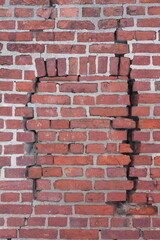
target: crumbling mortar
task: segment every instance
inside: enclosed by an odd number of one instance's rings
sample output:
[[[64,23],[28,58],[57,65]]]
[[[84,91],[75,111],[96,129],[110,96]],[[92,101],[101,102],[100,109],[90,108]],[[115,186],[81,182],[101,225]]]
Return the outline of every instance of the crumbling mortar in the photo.
[[[137,95],[139,93],[133,90],[134,81],[136,80],[132,79],[131,78],[131,68],[130,66],[129,72],[127,78],[128,76],[128,92],[130,103],[127,107],[128,109],[128,116],[123,116],[120,118],[125,118],[132,119],[136,124],[135,128],[131,129],[126,129],[127,131],[127,140],[121,142],[129,144],[131,149],[132,149],[132,153],[121,153],[124,155],[128,155],[130,158],[130,162],[128,165],[124,165],[124,166],[126,169],[126,176],[127,180],[129,180],[133,182],[133,188],[130,190],[126,190],[126,201],[122,201],[114,202],[112,203],[116,206],[116,210],[115,213],[119,215],[124,214],[123,207],[125,205],[129,205],[130,201],[130,194],[136,191],[136,188],[138,177],[130,177],[130,168],[132,167],[134,158],[133,160],[134,155],[138,155],[137,147],[140,142],[137,142],[133,141],[133,132],[139,130],[138,125],[139,118],[134,116],[132,116],[132,107],[136,105],[133,97],[136,93]],[[119,41],[117,38],[117,32],[120,28],[121,30],[120,23],[120,19],[119,19],[117,24],[117,28],[114,34],[114,40],[116,44],[128,44],[127,41]],[[124,54],[114,54],[116,55],[114,56],[119,58],[118,65],[118,70],[117,77],[120,76],[120,65],[121,57],[124,57]],[[130,65],[131,67],[132,62],[130,59]],[[120,128],[117,130],[125,130],[121,128]],[[112,123],[111,121],[111,125],[112,127]]]

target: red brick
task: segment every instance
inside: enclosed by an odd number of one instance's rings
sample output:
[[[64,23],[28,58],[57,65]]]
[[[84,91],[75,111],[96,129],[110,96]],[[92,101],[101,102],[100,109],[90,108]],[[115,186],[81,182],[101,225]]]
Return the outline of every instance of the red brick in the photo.
[[[4,154],[23,154],[24,152],[24,145],[22,144],[18,144],[14,145],[5,145],[4,150]]]
[[[32,179],[36,178],[40,178],[42,175],[42,169],[37,167],[32,167],[34,168],[30,167],[32,168],[28,168],[28,178],[34,178]]]
[[[81,238],[79,239],[84,239],[88,238],[89,239],[96,240],[96,239],[98,240],[98,230],[91,230],[75,229],[76,230],[68,229],[61,229],[60,232],[60,238],[69,239],[76,239]]]
[[[87,33],[78,33],[78,42],[112,42],[114,41],[114,37],[113,33],[92,33],[94,32],[90,33],[89,32]]]
[[[0,30],[6,30],[4,29],[10,30],[11,29],[15,29],[15,21],[2,21],[1,19],[0,24]]]
[[[128,31],[118,30],[117,33],[117,39],[120,40],[125,41],[134,39],[137,40],[141,41],[144,40],[155,40],[156,36],[155,32],[153,31]]]
[[[34,83],[32,82],[24,82],[26,83],[22,82],[17,82],[16,85],[16,90],[19,92],[34,92]]]
[[[46,72],[44,60],[43,58],[37,58],[35,61],[37,73],[37,77],[45,76],[46,74]]]
[[[67,83],[63,83],[65,84],[61,84],[60,87],[60,91],[62,92],[66,92],[81,93],[83,92],[88,93],[92,93],[97,92],[97,84],[91,83],[93,84],[83,83],[71,83],[73,84]]]
[[[0,17],[11,17],[12,15],[11,9],[7,8],[1,8],[0,11]],[[3,5],[3,3],[1,4],[0,2],[0,5]]]
[[[126,177],[126,169],[124,168],[120,168],[116,167],[118,168],[107,168],[106,172],[107,170],[107,176],[111,178]]]
[[[124,54],[128,53],[128,45],[124,44],[92,44],[90,47],[90,53],[109,53],[120,54]]]
[[[149,18],[145,19],[138,19],[137,24],[138,27],[153,27],[151,28],[156,27],[160,27],[160,19],[158,18]]]
[[[126,192],[109,192],[107,195],[107,201],[112,202],[126,201]]]
[[[54,159],[54,164],[57,165],[92,165],[93,163],[93,157],[91,156],[55,156]]]
[[[105,202],[105,197],[104,193],[95,193],[91,192],[93,193],[87,193],[86,196],[85,201],[88,202],[93,202],[98,203]]]
[[[44,215],[48,214],[51,215],[55,214],[70,215],[72,212],[72,207],[70,206],[64,205],[66,206],[60,205],[61,206],[45,205],[38,205],[36,206],[35,207],[35,213],[36,215],[39,214],[37,215],[42,214],[46,214]]]
[[[19,230],[20,238],[28,238],[35,239],[33,238],[38,238],[42,237],[40,238],[51,239],[56,239],[57,237],[57,233],[58,233],[56,229],[41,229],[43,228],[39,229],[40,228],[36,229],[35,228],[33,229],[21,229]]]
[[[159,239],[160,237],[160,231],[158,230],[144,230],[143,235],[144,233],[144,239],[154,239],[152,238],[156,239]]]
[[[97,107],[93,107],[91,108],[90,109],[90,115],[93,116],[99,116],[103,117],[112,116],[127,116],[128,112],[127,108],[123,108],[119,107],[120,108],[113,107],[115,108],[111,108],[107,107],[109,108]]]
[[[36,40],[39,41],[70,41],[74,40],[74,32],[37,32],[36,35]]]
[[[55,77],[44,77],[40,78],[40,81],[44,81],[47,82],[45,81],[52,82],[77,82],[78,80],[78,76],[57,76]]]
[[[110,121],[107,119],[102,120],[100,119],[80,119],[76,120],[71,120],[71,128],[100,128],[98,129],[103,128],[109,128],[110,124]]]
[[[21,30],[37,30],[50,29],[54,29],[54,20],[36,21],[38,20],[31,20],[29,21],[19,21],[18,24],[18,29]]]
[[[139,231],[137,230],[102,230],[102,239],[110,238],[111,239],[117,239],[115,238],[122,239],[139,239]]]
[[[39,217],[30,217],[28,220],[27,225],[30,226],[44,226],[45,224],[45,218]]]
[[[37,178],[36,185],[36,189],[37,191],[44,190],[50,190],[51,188],[51,184],[50,180],[38,179]]]
[[[106,0],[96,0],[96,3],[101,4],[123,4],[128,3],[128,0],[107,0],[107,3]],[[130,3],[135,3],[135,0],[130,0]]]
[[[69,127],[69,120],[51,120],[51,128],[54,129],[68,129]]]
[[[24,44],[12,43],[14,44],[9,43],[8,45],[7,43],[7,49],[12,52],[13,50],[13,52],[28,53],[40,53],[44,52],[44,45],[42,44]],[[12,69],[12,74],[14,74],[13,71]],[[19,71],[21,70],[16,70]],[[9,73],[9,70],[8,71]]]
[[[46,60],[46,64],[48,76],[56,76],[57,72],[56,66],[56,62],[55,58],[50,58]]]
[[[3,41],[21,41],[19,42],[24,41],[32,41],[33,37],[33,33],[27,32],[15,32],[17,33],[13,32],[4,32],[6,33],[1,32],[0,35],[0,40]]]
[[[137,15],[145,15],[145,8],[142,6],[136,6],[132,5],[134,6],[128,6],[127,9],[127,14],[130,15],[134,15],[132,16]]]
[[[94,105],[95,104],[95,100],[94,97],[90,96],[80,96],[76,95],[78,96],[74,96],[73,100],[73,104],[80,105]]]
[[[122,227],[129,227],[130,225],[130,219],[128,217],[124,217],[118,218],[119,217],[115,217],[111,219],[111,226],[114,227],[119,227],[117,228]]]
[[[55,190],[56,189],[63,190],[80,190],[85,191],[90,190],[92,189],[91,182],[92,181],[84,180],[73,180],[75,181],[71,180],[56,180],[53,185],[54,185]]]
[[[88,7],[86,8],[82,8],[82,17],[100,17],[100,11],[101,9],[97,7],[92,8],[94,7],[90,8],[92,7]]]
[[[118,95],[114,94],[116,95],[101,95],[97,96],[96,101],[97,104],[106,105],[129,105],[130,101],[129,103],[129,96],[127,95]]]
[[[15,115],[18,116],[29,117],[33,117],[33,109],[32,108],[24,107],[17,107],[15,111]]]
[[[54,141],[56,138],[56,133],[54,132],[49,132],[45,131],[44,133],[44,131],[40,132],[39,130],[38,135],[38,139],[44,141]]]
[[[104,15],[108,17],[113,16],[122,16],[123,12],[123,8],[120,6],[116,6],[118,7],[104,7],[104,11],[103,9],[104,13]]]
[[[106,73],[107,71],[107,69],[108,57],[99,57],[98,60],[98,73]]]
[[[89,140],[94,141],[101,141],[109,139],[108,138],[107,133],[103,131],[89,131]]]
[[[133,141],[149,141],[150,137],[150,133],[149,132],[135,131],[134,130],[133,137]]]
[[[31,214],[31,210],[32,210],[30,205],[20,205],[16,204],[18,205],[8,204],[1,204],[0,209],[0,213],[3,214]]]
[[[40,82],[38,85],[38,91],[41,92],[56,92],[56,83],[50,82]]]
[[[39,153],[44,153],[42,154],[49,153],[59,153],[63,154],[64,152],[64,154],[68,152],[68,146],[67,144],[53,143],[54,144],[50,143],[46,144],[37,143],[36,146],[38,150]]]
[[[23,18],[29,18],[34,16],[34,12],[32,8],[15,8],[14,11],[14,15],[16,18],[20,18],[18,17]]]
[[[130,195],[130,202],[133,203],[147,203],[147,194],[145,193],[135,193],[137,192],[133,193]]]
[[[140,0],[140,3],[159,3],[159,0]]]
[[[5,169],[5,177],[8,178],[25,178],[25,169],[21,168],[8,168],[10,169]]]
[[[119,75],[126,75],[126,77],[129,73],[130,67],[130,59],[126,57],[121,57],[120,60],[120,68]]]
[[[33,95],[32,98],[32,103],[50,104],[58,104],[63,105],[70,104],[70,97],[65,95],[66,96],[62,95],[64,96],[60,95],[62,96],[58,95],[55,96],[51,95]]]
[[[65,76],[66,74],[66,66],[67,68],[66,63],[66,59],[65,58],[61,58],[57,60],[57,66],[58,76]]]
[[[69,75],[78,75],[78,59],[76,58],[71,57],[70,59],[69,57]]]
[[[137,208],[130,208],[128,212],[131,214],[136,215],[156,215],[157,213],[157,208],[153,206],[147,206],[143,205],[145,206],[142,205],[141,207]]]
[[[90,219],[90,227],[97,227],[95,228],[102,227],[108,227],[108,219],[106,217],[104,218],[99,217],[95,218],[97,217],[93,217],[91,218]]]
[[[24,218],[20,218],[15,217],[11,218],[8,218],[7,221],[7,226],[16,227],[23,226],[24,224],[25,219]]]
[[[117,118],[113,120],[112,123],[113,128],[126,128],[131,129],[136,127],[136,122],[134,120],[125,118]]]
[[[82,45],[68,45],[70,44],[62,45],[55,44],[53,45],[48,45],[47,48],[47,52],[50,53],[59,53],[64,54],[62,53],[67,54],[81,54],[85,53],[86,49],[86,46]]]
[[[13,70],[9,69],[1,69],[0,72],[0,78],[5,79],[21,79],[22,77],[22,71],[17,69],[11,69]]]
[[[17,65],[32,65],[32,57],[28,55],[18,55],[20,56],[16,56],[15,61]]]
[[[49,1],[47,0],[34,0],[34,2],[31,0],[10,0],[10,4],[13,5],[34,5],[32,6],[39,5],[48,5],[49,3]]]
[[[32,120],[27,120],[27,129],[49,129],[50,127],[50,121],[48,120],[43,119],[45,120],[43,120],[39,119],[41,120],[37,119],[30,119]]]
[[[67,224],[67,218],[65,217],[49,217],[48,220],[48,224],[49,226],[60,227],[65,227]]]
[[[53,19],[57,17],[57,9],[51,8],[47,7],[49,8],[41,8],[37,9],[36,13],[37,15],[38,16],[42,18],[49,19]]]
[[[107,181],[103,180],[105,181],[96,181],[95,184],[95,189],[98,190],[131,190],[133,187],[133,181],[122,180],[120,181],[116,180],[118,181],[105,180]]]
[[[66,176],[71,177],[76,177],[83,176],[83,169],[81,168],[65,168],[64,173],[65,171]]]
[[[112,130],[114,131],[110,131],[109,134],[109,139],[114,140],[114,141],[117,140],[126,140],[127,138],[127,133],[124,129],[124,131],[120,130]]]
[[[4,202],[18,202],[19,200],[20,194],[18,193],[2,193],[1,196],[1,201]]]
[[[98,23],[98,25],[99,29],[110,29],[118,27],[117,26],[117,20],[115,19],[103,19],[105,20],[100,20]]]
[[[38,108],[40,107],[36,108],[38,118],[39,117],[46,117],[44,116],[50,117],[54,117],[58,116],[57,109],[58,108]]]
[[[78,217],[80,218],[76,217],[71,217],[70,220],[70,226],[74,228],[78,228],[76,227],[82,228],[80,227],[84,228],[82,227],[87,227],[88,218],[82,218]]]
[[[110,74],[113,75],[118,75],[118,71],[119,59],[118,57],[111,57],[110,60]]]
[[[11,141],[13,137],[13,133],[7,132],[0,132],[0,141]]]
[[[90,168],[86,169],[86,177],[89,178],[96,177],[94,178],[99,178],[104,177],[104,169],[100,168]]]
[[[159,119],[140,119],[138,123],[139,128],[144,129],[160,129],[160,123]]]
[[[139,79],[154,78],[158,79],[160,74],[160,70],[156,69],[155,70],[149,69],[133,69],[131,72],[131,78],[135,79],[135,78]]]
[[[106,155],[100,155],[102,156],[98,156],[97,163],[99,165],[128,165],[130,162],[130,160],[129,156],[125,155],[121,156],[122,155],[110,155],[106,156],[108,155],[104,156]]]
[[[149,107],[134,106],[132,108],[132,116],[149,116],[150,111]]]
[[[68,132],[62,131],[64,132],[60,132],[59,135],[59,141],[70,142],[85,141],[86,141],[86,132],[81,132],[73,131],[75,132],[71,131],[73,132]]]
[[[152,7],[148,7],[148,14],[151,15],[159,15],[160,7],[158,6],[154,6]]]
[[[3,65],[12,65],[13,63],[13,57],[11,56],[0,56],[0,64]]]
[[[71,144],[70,145],[70,152],[73,153],[77,154],[84,153],[84,145],[83,144],[73,143]]]
[[[72,1],[74,0],[56,0],[56,3],[60,5],[64,5],[77,4],[81,4],[79,5],[83,4],[81,5],[86,4],[91,4],[92,2],[92,0],[78,0],[75,2]]]
[[[146,227],[150,227],[150,218],[148,217],[143,217],[137,218],[139,217],[135,218],[137,217],[133,218],[133,226],[136,227],[142,227],[140,228]],[[153,219],[154,221],[154,218]]]
[[[105,205],[107,206],[99,205],[76,205],[75,208],[75,212],[76,214],[87,215],[113,215],[114,213],[114,206],[112,205]]]
[[[42,173],[43,177],[58,177],[62,176],[62,169],[58,167],[50,168],[52,167],[45,167],[44,169],[43,167]]]
[[[6,229],[0,229],[0,236],[2,239],[5,238],[16,238],[17,237],[17,233],[16,229],[8,229],[4,228]]]
[[[94,30],[95,28],[94,24],[90,21],[75,21],[77,20],[73,21],[61,20],[58,23],[58,28],[63,29],[78,30],[86,29],[87,30]]]
[[[134,25],[134,19],[132,18],[122,18],[124,19],[120,19],[120,27],[122,28],[133,27]]]
[[[79,15],[79,9],[77,8],[61,8],[60,11],[60,16],[63,17],[71,18],[74,17],[78,17]]]
[[[150,63],[150,57],[146,56],[134,56],[132,63],[134,65],[149,65]],[[154,63],[154,60],[153,61]]]
[[[83,194],[81,193],[66,193],[68,192],[64,193],[64,201],[67,202],[79,202],[83,201]]]

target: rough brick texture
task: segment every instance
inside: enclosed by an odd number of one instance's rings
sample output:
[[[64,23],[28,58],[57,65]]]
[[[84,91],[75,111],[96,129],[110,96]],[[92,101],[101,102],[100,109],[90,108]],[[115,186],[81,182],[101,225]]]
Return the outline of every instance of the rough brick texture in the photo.
[[[160,239],[159,225],[160,221],[159,211],[160,197],[160,92],[160,0],[155,0],[0,0],[0,23],[0,141],[0,191],[0,239],[7,239],[90,239],[94,240],[109,239]]]

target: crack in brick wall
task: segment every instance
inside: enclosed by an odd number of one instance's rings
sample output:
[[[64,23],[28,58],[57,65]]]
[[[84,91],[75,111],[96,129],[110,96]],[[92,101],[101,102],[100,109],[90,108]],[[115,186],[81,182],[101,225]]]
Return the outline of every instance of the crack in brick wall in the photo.
[[[160,152],[159,123],[160,109],[158,105],[160,101],[159,38],[159,0],[107,0],[72,0],[1,0],[0,19],[0,49],[2,53],[0,57],[0,89],[2,93],[0,97],[0,109],[1,113],[0,126],[1,130],[0,135],[1,144],[0,171],[1,176],[0,185],[1,192],[0,217],[0,238],[5,239],[129,239],[160,239],[159,222],[159,180]]]

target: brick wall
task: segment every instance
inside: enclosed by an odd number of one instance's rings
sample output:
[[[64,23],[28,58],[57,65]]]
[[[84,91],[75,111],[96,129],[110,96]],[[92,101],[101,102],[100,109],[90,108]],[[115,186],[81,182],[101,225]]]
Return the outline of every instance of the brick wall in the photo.
[[[0,239],[74,239],[99,240],[108,239],[112,240],[125,239],[160,239],[160,217],[159,213],[160,193],[160,59],[160,0],[155,0],[0,0],[0,65],[0,154],[0,201]]]

